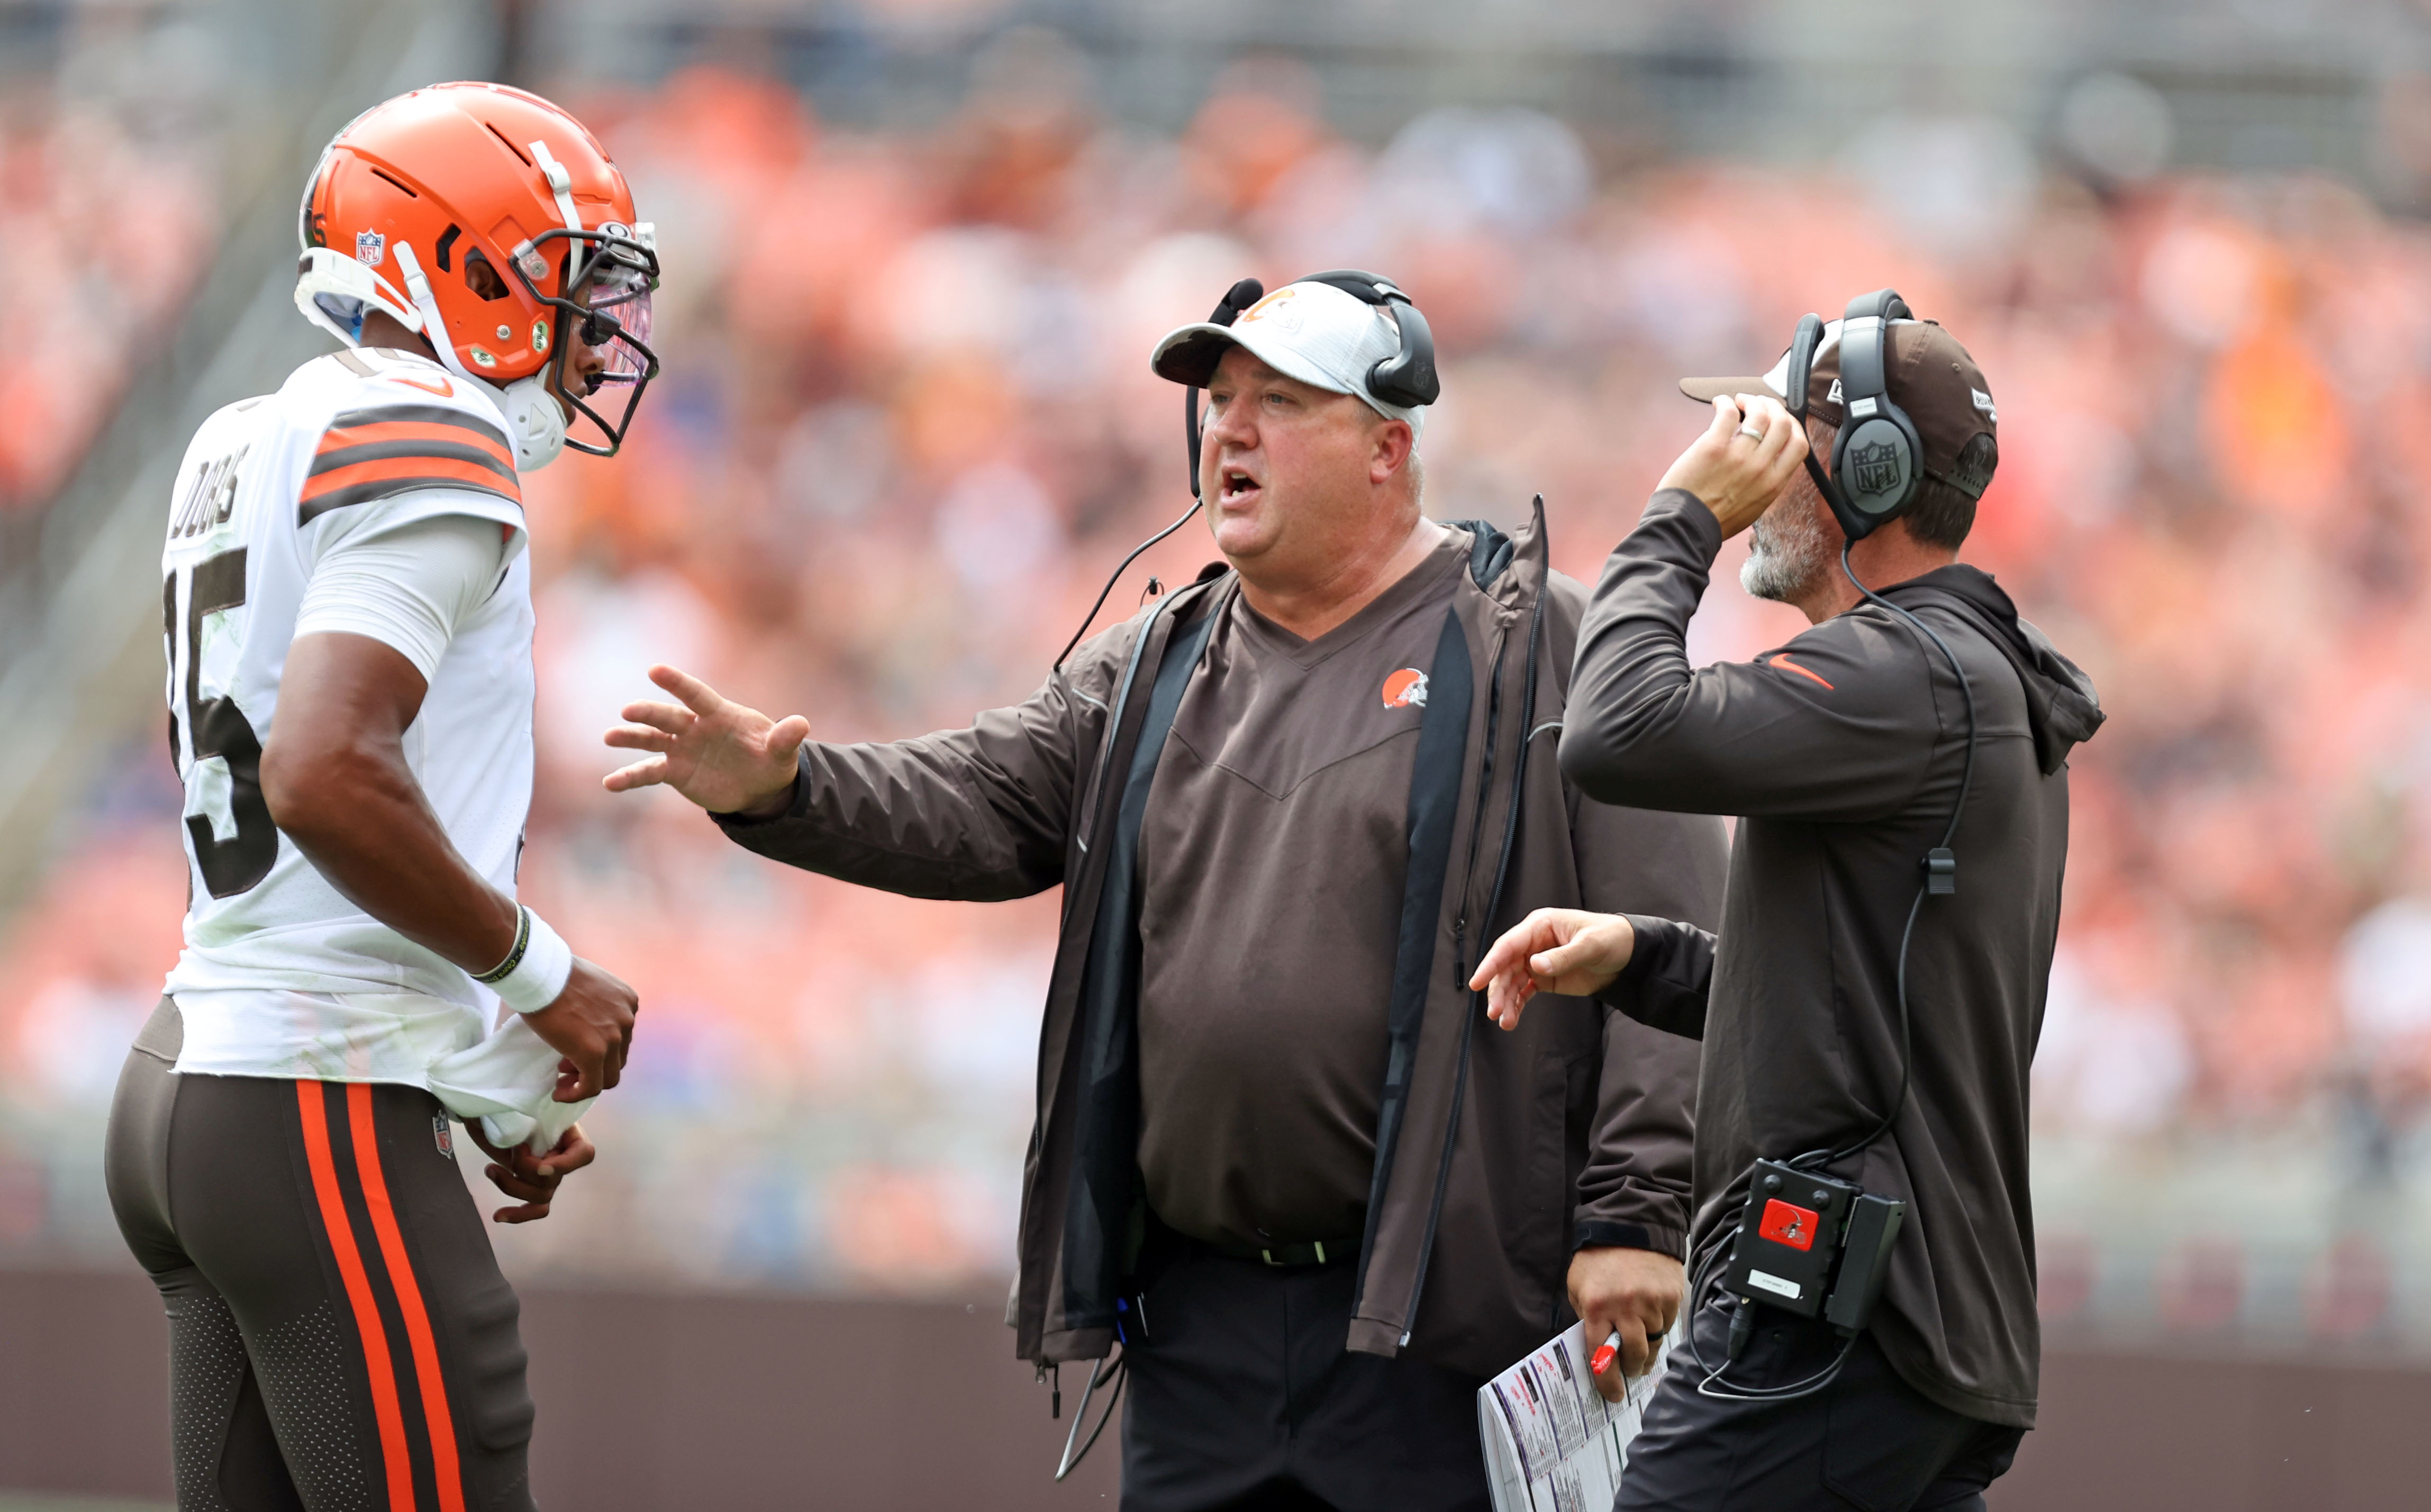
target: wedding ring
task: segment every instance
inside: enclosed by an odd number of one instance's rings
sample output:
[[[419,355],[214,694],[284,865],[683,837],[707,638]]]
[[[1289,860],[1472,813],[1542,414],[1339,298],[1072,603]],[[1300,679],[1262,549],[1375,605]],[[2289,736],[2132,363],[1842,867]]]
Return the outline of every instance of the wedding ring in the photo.
[[[1744,424],[1736,429],[1735,434],[1762,441],[1765,436],[1765,431]]]

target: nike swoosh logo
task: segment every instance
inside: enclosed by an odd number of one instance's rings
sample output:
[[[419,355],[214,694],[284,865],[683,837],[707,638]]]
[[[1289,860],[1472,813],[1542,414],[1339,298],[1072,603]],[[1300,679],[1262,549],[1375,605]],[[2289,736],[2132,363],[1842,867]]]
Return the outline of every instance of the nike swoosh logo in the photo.
[[[1833,690],[1835,686],[1814,672],[1791,660],[1787,654],[1776,654],[1769,659],[1768,665],[1785,668],[1819,684],[1828,690]]]
[[[453,397],[452,382],[444,376],[431,383],[412,377],[392,374],[389,380],[411,387],[441,397]]]

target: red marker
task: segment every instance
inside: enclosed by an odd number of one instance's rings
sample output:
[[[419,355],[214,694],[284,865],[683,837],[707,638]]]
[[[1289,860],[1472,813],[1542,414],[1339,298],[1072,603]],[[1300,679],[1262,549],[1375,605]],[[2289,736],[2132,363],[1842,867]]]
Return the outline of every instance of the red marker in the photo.
[[[1590,1361],[1592,1373],[1599,1376],[1608,1372],[1618,1358],[1620,1337],[1616,1329],[1604,1343],[1594,1352]]]

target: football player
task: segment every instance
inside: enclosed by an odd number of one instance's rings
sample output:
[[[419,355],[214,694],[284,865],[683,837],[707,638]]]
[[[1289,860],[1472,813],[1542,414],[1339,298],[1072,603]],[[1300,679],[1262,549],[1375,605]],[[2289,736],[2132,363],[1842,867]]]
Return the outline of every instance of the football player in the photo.
[[[451,1112],[491,1155],[505,1222],[545,1217],[558,1181],[593,1156],[573,1118],[620,1075],[639,1005],[628,985],[581,958],[513,893],[533,775],[533,610],[519,477],[573,448],[612,456],[658,364],[646,344],[658,258],[623,177],[591,132],[548,101],[497,85],[461,82],[416,91],[374,108],[339,133],[311,174],[301,208],[298,307],[344,347],[300,367],[277,392],[226,407],[205,423],[186,452],[171,503],[161,581],[171,739],[183,788],[191,897],[181,955],[120,1079],[107,1144],[109,1192],[126,1241],[162,1292],[171,1324],[172,1427],[178,1505],[182,1509],[527,1509],[530,1404],[516,1308],[452,1155]]]

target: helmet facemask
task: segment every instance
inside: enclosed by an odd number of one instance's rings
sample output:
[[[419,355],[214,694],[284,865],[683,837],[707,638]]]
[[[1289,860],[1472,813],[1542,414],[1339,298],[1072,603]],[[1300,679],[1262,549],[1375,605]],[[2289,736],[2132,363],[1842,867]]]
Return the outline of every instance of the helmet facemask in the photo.
[[[585,441],[568,434],[564,444],[590,456],[615,456],[629,430],[645,389],[660,371],[660,360],[647,343],[652,328],[652,296],[661,275],[652,225],[645,223],[631,228],[611,221],[594,231],[550,230],[516,250],[509,264],[530,298],[555,310],[551,361],[554,393],[599,432],[602,441]],[[535,282],[534,270],[545,274],[551,242],[564,242],[562,295],[545,294]],[[600,353],[607,364],[599,373],[587,378],[570,367],[578,334],[581,344]],[[596,409],[589,401],[604,393],[610,400]],[[624,391],[621,407],[612,401],[616,390]],[[616,412],[612,424],[601,409]]]

